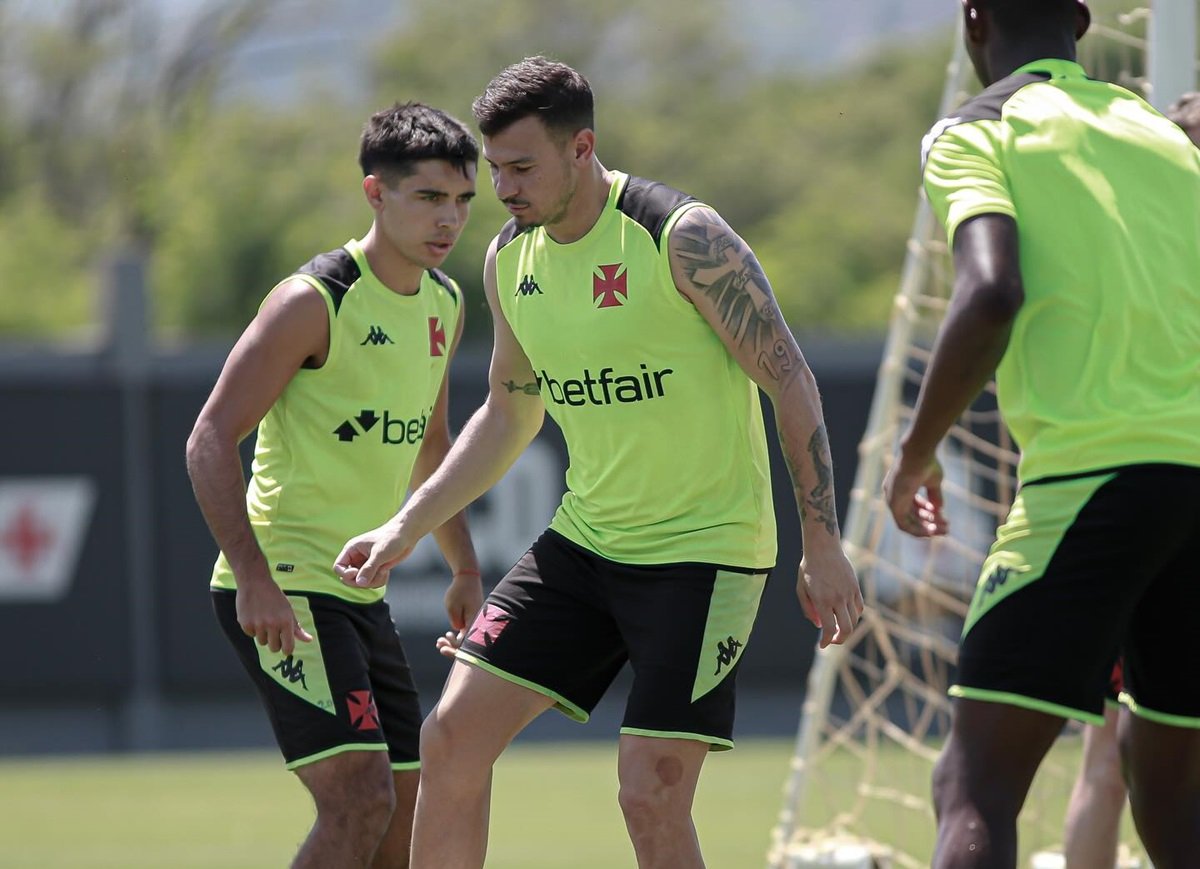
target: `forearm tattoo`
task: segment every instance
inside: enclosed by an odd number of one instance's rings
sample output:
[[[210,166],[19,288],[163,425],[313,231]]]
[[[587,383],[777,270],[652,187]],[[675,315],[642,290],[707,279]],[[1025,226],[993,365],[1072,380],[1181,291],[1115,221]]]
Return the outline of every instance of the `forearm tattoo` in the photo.
[[[699,209],[687,214],[672,234],[672,242],[687,279],[695,289],[712,300],[724,329],[739,346],[748,347],[756,353],[758,365],[774,381],[786,380],[796,369],[797,351],[781,318],[768,281],[755,255],[714,213]]]
[[[510,380],[502,383],[509,393],[519,392],[529,395],[539,395],[540,391],[536,380],[523,384],[518,384],[514,381]]]
[[[823,524],[830,535],[837,534],[838,526],[833,495],[833,479],[829,445],[824,424],[818,426],[809,440],[808,449],[816,479],[816,483],[803,500],[804,505],[813,511],[815,518]],[[802,518],[808,511],[802,506]]]

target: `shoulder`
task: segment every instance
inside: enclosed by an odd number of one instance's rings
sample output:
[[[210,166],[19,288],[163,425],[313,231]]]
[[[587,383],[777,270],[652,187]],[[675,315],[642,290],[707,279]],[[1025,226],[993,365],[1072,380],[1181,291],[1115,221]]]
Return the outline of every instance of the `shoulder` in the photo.
[[[929,157],[935,145],[951,130],[955,136],[969,136],[969,131],[989,122],[997,122],[1003,119],[1006,104],[1020,91],[1030,85],[1047,82],[1050,78],[1048,74],[1040,72],[1026,72],[1010,76],[995,83],[963,104],[951,115],[938,121],[923,138],[921,158],[923,169],[928,163]]]
[[[461,298],[461,289],[456,281],[440,269],[434,268],[426,271],[436,286],[443,292],[448,295],[455,306],[458,306]]]
[[[685,206],[699,203],[694,197],[662,183],[634,176],[629,176],[616,204],[617,210],[644,228],[656,244],[661,247],[661,240],[671,218]]]
[[[347,292],[361,276],[361,271],[350,253],[342,247],[338,249],[317,255],[298,269],[291,280],[298,279],[303,282],[317,281],[325,288],[329,295],[336,314]]]
[[[510,219],[504,226],[494,239],[489,249],[489,255],[494,257],[498,252],[524,233],[526,230],[520,228],[515,219]]]

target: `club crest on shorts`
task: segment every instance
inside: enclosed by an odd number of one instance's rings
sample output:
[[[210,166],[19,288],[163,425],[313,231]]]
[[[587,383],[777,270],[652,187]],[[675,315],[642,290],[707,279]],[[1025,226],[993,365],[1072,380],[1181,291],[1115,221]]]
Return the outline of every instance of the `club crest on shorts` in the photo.
[[[473,623],[467,640],[485,648],[490,648],[510,622],[511,615],[498,607],[487,604]]]
[[[364,731],[380,729],[380,724],[376,704],[370,690],[355,690],[347,693],[347,708],[352,726]]]

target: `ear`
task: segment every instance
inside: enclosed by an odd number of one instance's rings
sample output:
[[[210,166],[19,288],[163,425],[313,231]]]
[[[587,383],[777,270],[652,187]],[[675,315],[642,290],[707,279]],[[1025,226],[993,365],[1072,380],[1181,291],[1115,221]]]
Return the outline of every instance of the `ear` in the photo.
[[[981,8],[975,0],[962,0],[964,20],[964,32],[968,41],[974,44],[982,44],[986,39],[988,33],[989,21],[987,11]]]
[[[372,174],[364,177],[362,185],[363,191],[368,203],[377,214],[383,209],[383,195],[384,185],[382,181],[378,176]]]
[[[1090,27],[1091,21],[1091,17],[1090,10],[1085,0],[1078,0],[1076,7],[1076,28],[1075,37],[1076,41],[1080,40],[1086,34]]]
[[[594,156],[595,146],[595,132],[589,128],[583,128],[574,135],[572,142],[572,149],[571,156],[574,161],[584,163],[590,162]]]

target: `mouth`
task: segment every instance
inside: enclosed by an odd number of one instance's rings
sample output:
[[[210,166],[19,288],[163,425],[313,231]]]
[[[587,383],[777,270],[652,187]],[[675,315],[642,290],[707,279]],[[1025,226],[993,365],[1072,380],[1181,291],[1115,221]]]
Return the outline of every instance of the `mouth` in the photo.
[[[517,214],[522,212],[528,208],[528,203],[508,202],[510,203],[505,203],[508,211],[513,214]]]
[[[447,255],[452,249],[454,242],[452,241],[434,241],[432,242],[427,242],[427,247],[436,254],[443,256]]]

